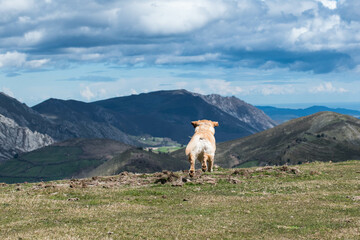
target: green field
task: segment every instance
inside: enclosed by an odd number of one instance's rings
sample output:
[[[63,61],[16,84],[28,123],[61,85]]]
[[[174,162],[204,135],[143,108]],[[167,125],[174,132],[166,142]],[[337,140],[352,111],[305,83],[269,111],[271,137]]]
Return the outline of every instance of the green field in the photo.
[[[168,172],[152,174],[138,174],[124,173],[110,177],[95,177],[91,179],[85,179],[25,184],[0,185],[0,239],[360,239],[360,161],[349,161],[339,163],[312,163],[295,166],[236,169],[221,169],[211,173],[196,172],[194,179],[187,178],[186,173],[178,172],[174,173]]]

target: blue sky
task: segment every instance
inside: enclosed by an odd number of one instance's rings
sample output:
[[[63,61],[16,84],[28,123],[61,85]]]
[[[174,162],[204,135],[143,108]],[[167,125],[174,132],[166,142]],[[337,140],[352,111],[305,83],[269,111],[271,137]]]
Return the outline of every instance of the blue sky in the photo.
[[[0,0],[0,90],[32,106],[48,98],[75,99],[85,101],[90,101],[151,91],[183,88],[188,90],[205,94],[215,93],[227,96],[234,95],[254,105],[281,104],[288,107],[301,102],[304,106],[313,104],[349,106],[360,102],[360,1],[352,0],[199,0],[134,0],[130,1],[96,0]]]

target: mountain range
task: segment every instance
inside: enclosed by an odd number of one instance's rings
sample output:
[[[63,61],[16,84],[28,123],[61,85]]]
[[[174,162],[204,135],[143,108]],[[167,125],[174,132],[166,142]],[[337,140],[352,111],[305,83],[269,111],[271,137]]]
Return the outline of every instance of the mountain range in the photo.
[[[215,159],[215,164],[225,168],[273,165],[290,165],[316,161],[331,161],[336,162],[349,160],[360,159],[360,120],[353,117],[332,112],[321,112],[312,115],[292,120],[272,128],[246,137],[224,142],[218,143]],[[20,154],[15,158],[0,164],[0,181],[14,182],[48,180],[78,177],[87,177],[111,175],[118,174],[123,171],[136,172],[154,172],[164,170],[186,170],[190,167],[183,149],[167,154],[157,154],[109,139],[72,139],[63,142],[59,142],[37,150]],[[198,161],[196,169],[201,169]]]
[[[272,165],[293,164],[315,161],[343,161],[351,159],[360,159],[360,120],[350,116],[328,111],[290,120],[277,126],[263,111],[234,97],[223,97],[215,94],[203,95],[182,90],[161,91],[108,99],[89,103],[72,100],[49,99],[31,108],[4,94],[0,94],[0,162],[0,181],[11,182],[50,180],[66,178],[117,174],[123,171],[140,172],[152,172],[164,170],[183,170],[189,167],[183,149],[167,154],[159,154],[142,150],[147,146],[155,146],[159,143],[170,143],[178,147],[187,143],[194,130],[190,122],[199,119],[209,119],[219,121],[221,125],[216,129],[217,149],[215,163],[223,167],[242,167]],[[312,108],[307,111],[314,111],[321,108]]]
[[[50,143],[76,138],[99,138],[112,139],[126,144],[145,147],[147,145],[142,136],[167,138],[169,142],[186,144],[193,131],[190,121],[207,118],[214,119],[222,123],[218,131],[218,141],[225,141],[249,135],[275,126],[274,122],[260,110],[234,97],[223,97],[219,95],[203,95],[189,92],[185,90],[175,90],[173,91],[161,91],[108,99],[100,101],[88,103],[72,100],[49,99],[31,108],[6,94],[0,93],[0,113],[3,117],[1,121],[3,127],[0,136],[11,144],[19,140],[18,135],[10,135],[3,131],[8,130],[9,119],[20,129],[26,129],[25,133],[36,133],[39,138],[34,138],[35,134],[23,137],[24,141],[34,141],[28,143],[32,148],[14,146],[10,147],[0,146],[0,161],[9,158],[15,154],[41,147],[46,146]],[[42,142],[45,136],[47,140]]]
[[[279,124],[289,120],[301,117],[310,115],[318,112],[327,111],[335,112],[337,113],[349,115],[358,118],[360,118],[360,111],[342,108],[330,108],[323,106],[313,106],[308,108],[300,109],[280,108],[269,106],[256,106],[257,108],[262,110],[266,114],[273,120],[277,123]]]
[[[94,134],[89,129],[103,129],[100,136],[93,136],[118,140],[127,143],[131,144],[131,142],[116,138],[119,134],[112,131],[107,132],[104,130],[115,129],[129,135],[137,136],[146,135],[157,137],[166,137],[185,145],[189,140],[189,136],[192,134],[193,128],[190,122],[195,120],[204,119],[215,119],[221,123],[221,127],[218,131],[218,141],[225,141],[249,135],[269,128],[275,126],[275,123],[265,114],[260,110],[234,97],[222,97],[218,95],[202,95],[189,92],[185,90],[175,90],[173,91],[160,91],[122,97],[113,98],[89,103],[85,103],[71,100],[67,101],[55,99],[50,99],[33,107],[34,110],[38,112],[51,121],[68,129],[74,129],[78,133],[76,137],[87,137]]]

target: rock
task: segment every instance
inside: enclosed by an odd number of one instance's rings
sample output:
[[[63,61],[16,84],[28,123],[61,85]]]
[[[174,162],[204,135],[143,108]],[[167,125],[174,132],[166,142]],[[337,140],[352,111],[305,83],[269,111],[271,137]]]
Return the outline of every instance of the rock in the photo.
[[[32,131],[28,128],[19,126],[15,121],[0,114],[0,161],[9,159],[13,157],[19,153],[32,151],[42,147],[47,146],[54,143],[54,139],[46,134],[42,134],[36,131]]]

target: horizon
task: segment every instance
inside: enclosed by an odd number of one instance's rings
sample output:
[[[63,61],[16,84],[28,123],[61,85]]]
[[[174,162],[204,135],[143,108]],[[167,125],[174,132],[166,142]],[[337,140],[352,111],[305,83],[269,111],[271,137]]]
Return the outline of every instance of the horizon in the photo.
[[[273,104],[269,103],[265,104],[254,104],[247,102],[248,103],[256,107],[264,107],[266,106],[279,108],[296,109],[304,109],[312,107],[326,107],[335,109],[338,108],[342,108],[350,110],[356,110],[360,111],[360,102],[343,102],[321,103],[314,103],[316,104],[308,103],[304,103],[282,104]],[[152,93],[154,92],[151,92],[135,93],[127,95],[107,98],[99,99],[92,101],[84,101],[76,99],[49,98],[42,101],[33,105],[29,105],[16,98],[13,96],[11,96],[4,92],[0,91],[0,93],[4,94],[10,97],[14,98],[22,103],[23,103],[32,108],[33,107],[41,103],[50,99],[55,99],[67,101],[69,100],[80,101],[87,103],[89,103],[97,101],[105,100],[118,97],[124,97],[143,94]],[[190,90],[182,89],[172,89],[170,90],[157,90],[160,91],[178,91],[185,90],[189,92],[199,94],[199,93],[188,91]],[[227,97],[235,97],[233,96],[225,96]],[[215,93],[209,93],[212,94],[217,94]],[[238,98],[242,101],[243,99]],[[226,97],[221,95],[219,96]],[[204,95],[208,95],[210,94],[206,94]]]
[[[75,2],[46,0],[39,1],[27,0],[2,0],[0,4],[0,90],[31,107],[49,98],[70,99],[87,102],[134,94],[165,90],[183,89],[202,94],[219,94],[223,96],[234,96],[253,105],[281,106],[291,108],[319,105],[329,107],[339,107],[360,110],[360,47],[359,43],[360,25],[360,16],[354,9],[360,9],[360,2],[352,0],[307,0],[301,1],[271,0],[267,1],[255,0],[200,0],[196,2],[188,0],[158,0],[150,1],[138,0],[127,2],[113,0],[102,2],[96,0]]]

